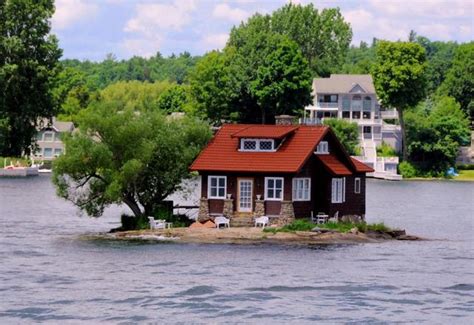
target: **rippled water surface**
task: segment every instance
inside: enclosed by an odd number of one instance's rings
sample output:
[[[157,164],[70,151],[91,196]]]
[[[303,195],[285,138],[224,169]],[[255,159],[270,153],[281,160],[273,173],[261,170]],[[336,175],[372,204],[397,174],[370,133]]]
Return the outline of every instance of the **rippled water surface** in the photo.
[[[396,182],[368,181],[367,221],[383,221],[387,224],[406,228],[407,232],[439,240],[416,242],[391,242],[372,244],[301,248],[282,246],[268,246],[148,244],[83,240],[80,235],[105,231],[117,225],[120,208],[109,209],[103,218],[93,219],[78,216],[77,210],[68,203],[56,198],[48,176],[25,179],[0,179],[0,324],[49,323],[247,323],[385,323],[474,324],[474,239],[473,218],[474,184],[451,182]]]

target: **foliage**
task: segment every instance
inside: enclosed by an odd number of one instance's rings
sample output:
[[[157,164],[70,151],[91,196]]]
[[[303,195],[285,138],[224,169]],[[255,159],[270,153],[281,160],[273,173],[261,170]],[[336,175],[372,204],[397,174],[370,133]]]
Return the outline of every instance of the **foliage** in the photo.
[[[354,74],[369,74],[372,70],[373,63],[375,60],[375,46],[369,47],[366,42],[361,41],[359,47],[352,46],[348,49],[345,62],[342,66],[339,72],[341,73]]]
[[[348,121],[341,119],[324,119],[323,123],[331,127],[335,133],[338,139],[350,155],[356,155],[358,150],[357,151],[358,145],[358,128],[357,123]]]
[[[437,97],[431,102],[426,102],[416,110],[407,112],[406,117],[406,121],[408,145],[408,156],[409,160],[418,171],[417,176],[427,175],[432,176],[443,175],[447,168],[455,165],[455,161],[459,146],[468,143],[470,135],[469,125],[469,121],[460,107],[453,98],[444,96],[445,97]]]
[[[415,167],[410,163],[407,161],[403,161],[398,165],[398,169],[399,173],[404,177],[402,178],[411,178],[415,177],[419,175],[419,173]]]
[[[446,78],[441,86],[440,93],[448,95],[455,98],[460,105],[464,112],[470,116],[471,120],[474,120],[474,100],[473,102],[474,94],[474,42],[463,44],[457,47],[451,68],[447,72]]]
[[[23,153],[29,153],[36,131],[36,125],[40,118],[53,116],[55,109],[54,100],[51,92],[53,80],[58,71],[58,61],[61,55],[57,39],[50,32],[50,25],[49,21],[54,11],[53,1],[11,0],[0,2],[0,94],[0,121],[8,123],[8,127],[0,128],[0,138],[5,140],[0,142],[0,154],[5,155],[19,156]]]
[[[399,118],[402,134],[403,159],[407,160],[407,142],[403,114],[405,109],[415,106],[425,95],[425,79],[426,61],[425,50],[419,44],[407,42],[398,42],[378,41],[376,49],[376,62],[373,68],[373,74],[376,91],[383,104],[388,107],[397,108],[399,114]]]
[[[53,179],[58,195],[71,201],[90,216],[100,216],[107,205],[124,203],[130,208],[135,216],[141,217],[153,214],[167,196],[179,189],[181,181],[189,176],[188,166],[210,138],[210,129],[206,124],[190,118],[170,119],[157,110],[138,110],[134,108],[146,107],[145,103],[131,104],[112,96],[93,103],[78,115],[79,131],[65,137],[66,153],[55,161]],[[124,93],[125,99],[130,94]]]
[[[10,165],[26,167],[30,165],[31,163],[30,159],[15,157],[0,157],[0,168],[3,168]]]
[[[347,23],[338,8],[327,8],[320,11],[312,4],[304,6],[290,3],[272,13],[270,20],[271,22],[269,29],[273,32],[288,36],[292,40],[297,43],[303,55],[306,59],[312,72],[317,75],[325,77],[342,65],[343,63],[352,38],[352,32],[349,23]]]
[[[183,85],[174,85],[162,92],[158,100],[157,105],[159,109],[163,111],[168,113],[177,112],[183,112],[186,110],[187,106],[190,101],[190,93],[189,86]]]
[[[278,228],[265,228],[264,232],[274,233],[283,232],[310,231],[316,227],[334,230],[343,233],[347,232],[356,227],[360,232],[374,231],[378,231],[385,232],[392,230],[383,223],[373,224],[368,224],[364,222],[355,223],[349,222],[329,222],[322,224],[315,224],[305,219],[297,219],[291,223],[282,227]]]
[[[461,170],[474,170],[474,164],[458,164],[457,166],[456,164],[456,169]]]
[[[377,147],[377,156],[380,157],[390,157],[397,156],[397,154],[396,152],[391,146],[384,142],[383,141],[381,145]]]

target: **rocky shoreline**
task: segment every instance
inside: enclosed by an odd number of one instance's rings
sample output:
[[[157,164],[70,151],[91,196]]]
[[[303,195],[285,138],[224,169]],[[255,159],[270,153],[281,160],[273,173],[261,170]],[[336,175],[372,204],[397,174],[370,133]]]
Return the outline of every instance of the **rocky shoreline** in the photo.
[[[313,231],[277,232],[278,233],[264,232],[261,228],[245,227],[220,229],[212,228],[177,228],[153,230],[141,230],[110,233],[97,236],[102,239],[123,240],[164,241],[183,243],[222,244],[274,244],[297,245],[351,244],[370,243],[378,243],[391,240],[423,240],[421,237],[406,235],[404,231],[370,232],[363,233],[359,232],[354,229],[346,233],[324,230],[313,229]]]

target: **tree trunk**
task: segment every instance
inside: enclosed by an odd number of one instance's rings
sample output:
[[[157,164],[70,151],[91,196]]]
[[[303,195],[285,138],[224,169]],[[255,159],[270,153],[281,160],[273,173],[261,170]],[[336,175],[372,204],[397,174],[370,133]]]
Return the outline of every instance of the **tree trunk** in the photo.
[[[126,195],[123,200],[124,203],[131,209],[135,216],[135,217],[139,217],[143,216],[143,214],[140,208],[134,198],[129,195]]]
[[[400,125],[401,129],[402,137],[402,155],[403,161],[407,161],[408,157],[407,152],[407,144],[406,139],[405,124],[403,116],[403,108],[397,108],[398,112]]]

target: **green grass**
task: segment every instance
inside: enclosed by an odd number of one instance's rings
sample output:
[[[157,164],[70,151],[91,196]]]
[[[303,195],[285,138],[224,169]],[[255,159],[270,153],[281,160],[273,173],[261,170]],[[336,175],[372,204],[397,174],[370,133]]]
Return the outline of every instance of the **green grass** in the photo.
[[[474,170],[459,170],[459,176],[452,178],[455,180],[470,181],[474,181]]]
[[[356,227],[360,232],[375,231],[380,231],[384,232],[392,230],[383,223],[372,224],[368,224],[364,222],[359,223],[345,222],[330,222],[323,224],[314,224],[307,220],[303,219],[299,219],[294,221],[290,224],[279,228],[266,228],[262,231],[269,233],[286,232],[305,231],[309,231],[315,227],[316,227],[334,230],[343,233],[347,232]]]
[[[0,157],[0,168],[3,168],[12,164],[15,166],[18,164],[23,167],[25,167],[29,166],[29,161],[28,159],[13,157]]]

